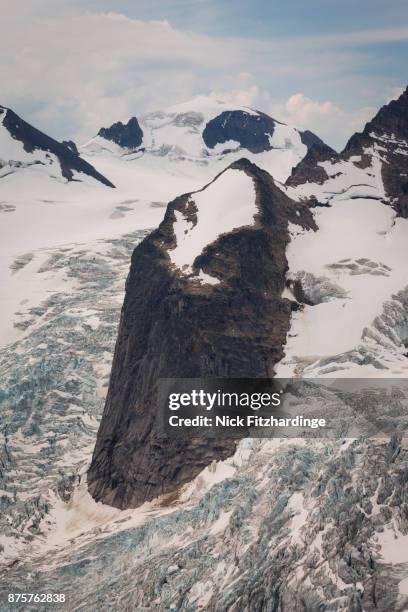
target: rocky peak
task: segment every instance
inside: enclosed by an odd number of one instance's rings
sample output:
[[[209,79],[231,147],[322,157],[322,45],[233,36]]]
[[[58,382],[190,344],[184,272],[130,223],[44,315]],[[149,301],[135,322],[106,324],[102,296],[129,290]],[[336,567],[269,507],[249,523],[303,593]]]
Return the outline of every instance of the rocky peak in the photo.
[[[299,164],[293,168],[291,175],[286,181],[286,185],[295,187],[306,182],[311,182],[319,184],[323,184],[328,177],[326,172],[320,163],[338,158],[337,152],[326,144],[322,142],[320,143],[316,143],[311,145],[305,157],[301,160]]]
[[[315,134],[309,130],[303,130],[305,131],[300,130],[299,132],[301,139],[302,143],[306,145],[309,151],[313,147],[322,147],[322,148],[326,147],[332,151],[324,142]]]
[[[46,153],[47,163],[53,164],[52,156],[58,160],[61,170],[62,176],[69,181],[74,180],[74,171],[88,175],[109,187],[115,187],[112,183],[102,175],[90,164],[80,157],[75,146],[75,150],[65,142],[62,143],[55,140],[26,122],[10,109],[4,107],[0,107],[0,118],[3,129],[6,129],[9,135],[13,140],[21,143],[21,156],[13,150],[13,159],[9,159],[9,151],[0,151],[0,157],[5,157],[6,162],[20,163],[22,159],[26,159],[26,154],[33,154],[31,164],[39,164],[44,165],[44,161],[36,160],[35,151]]]
[[[143,139],[143,132],[136,117],[132,117],[125,125],[120,121],[115,123],[107,128],[101,128],[98,133],[99,136],[111,141],[124,148],[135,149],[141,146]]]
[[[262,112],[250,109],[246,110],[240,110],[224,111],[206,123],[202,135],[203,141],[210,150],[222,143],[234,142],[253,153],[260,153],[282,147],[282,143],[274,142],[273,138],[276,126],[289,127]],[[294,130],[298,135],[301,143],[309,149],[314,146],[326,146],[322,140],[311,131]],[[289,137],[284,145],[289,145],[290,139]],[[291,134],[292,139],[295,134]]]
[[[243,147],[254,153],[258,153],[273,149],[270,140],[273,135],[276,121],[264,113],[256,113],[237,110],[234,111],[225,111],[209,121],[204,128],[202,136],[205,143],[209,148],[213,148],[218,144],[233,141],[237,142]]]
[[[66,140],[68,141],[62,141],[62,144],[66,146],[74,153],[78,155],[79,155],[79,152],[77,147],[74,141],[70,140]]]
[[[357,133],[352,136],[345,147],[345,151],[353,149],[359,144],[366,142],[369,138],[374,139],[383,139],[391,141],[395,141],[402,140],[406,142],[408,139],[408,86],[398,99],[391,101],[380,109],[373,119],[366,124],[362,133]]]
[[[162,493],[175,491],[215,459],[226,458],[234,452],[236,439],[176,441],[159,439],[157,429],[156,383],[159,378],[196,377],[272,377],[275,364],[281,359],[294,303],[282,296],[287,268],[285,251],[289,240],[288,221],[306,228],[316,228],[308,206],[290,200],[274,183],[270,175],[244,158],[233,164],[201,190],[181,196],[169,203],[162,224],[135,249],[129,274],[107,400],[88,477],[89,490],[96,499],[121,508],[134,507]],[[219,227],[220,235],[214,234],[212,226]]]
[[[346,160],[355,155],[360,155],[365,158],[368,165],[370,156],[374,151],[380,156],[382,163],[381,176],[386,194],[390,203],[396,210],[399,215],[408,218],[408,189],[407,166],[408,144],[408,87],[397,100],[393,100],[381,108],[372,120],[366,124],[363,132],[354,134],[347,143],[342,155]]]
[[[367,123],[362,132],[356,133],[350,138],[342,152],[338,154],[325,145],[312,146],[306,155],[293,170],[286,183],[289,187],[300,188],[300,193],[326,200],[339,190],[355,190],[359,184],[362,189],[367,188],[371,198],[380,199],[394,208],[399,216],[408,217],[408,181],[407,177],[408,133],[408,88],[401,96],[381,108],[372,120]],[[335,184],[339,176],[339,185]]]

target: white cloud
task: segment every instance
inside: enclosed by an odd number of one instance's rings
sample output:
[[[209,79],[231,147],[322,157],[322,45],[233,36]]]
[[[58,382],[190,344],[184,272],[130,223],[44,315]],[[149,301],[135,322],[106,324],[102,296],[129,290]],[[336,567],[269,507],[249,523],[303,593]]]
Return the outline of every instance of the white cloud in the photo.
[[[309,125],[318,121],[333,121],[342,117],[343,113],[340,108],[330,101],[319,102],[319,101],[312,100],[301,93],[298,93],[291,96],[287,101],[285,105],[286,112],[293,120],[296,124],[303,125]]]
[[[214,91],[209,94],[210,97],[216,100],[220,100],[242,106],[251,107],[259,107],[260,92],[258,86],[254,84],[245,89],[233,89],[229,91]]]
[[[102,125],[147,108],[156,101],[175,102],[191,95],[208,69],[213,70],[215,75],[229,70],[231,66],[231,44],[228,40],[215,43],[207,37],[177,31],[165,22],[140,22],[115,14],[88,14],[56,19],[44,18],[20,23],[17,31],[8,29],[3,20],[0,25],[0,35],[4,51],[0,57],[0,77],[2,84],[3,104],[14,104],[35,107],[33,119],[42,121],[45,127],[48,114],[52,124],[77,125],[80,133],[88,132],[92,133]]]
[[[290,124],[313,131],[329,144],[334,147],[339,142],[338,149],[342,148],[347,140],[354,132],[362,130],[366,122],[372,118],[377,109],[373,107],[365,107],[351,111],[343,109],[333,102],[328,100],[322,101],[312,99],[301,93],[297,93],[290,96],[286,101],[277,103],[271,102],[270,109],[271,114]]]
[[[343,111],[338,102],[313,100],[304,93],[289,95],[294,86],[303,93],[313,83],[323,91],[331,85],[338,92],[351,88],[354,97],[353,78],[362,86],[362,79],[355,73],[368,58],[354,54],[350,44],[358,39],[359,44],[370,44],[374,40],[401,40],[406,34],[403,28],[366,33],[360,37],[356,33],[340,36],[268,40],[252,40],[230,37],[218,38],[177,30],[165,21],[148,22],[132,19],[114,12],[100,13],[80,12],[62,0],[33,0],[29,3],[16,0],[16,4],[3,9],[0,24],[2,51],[0,58],[0,77],[2,84],[2,104],[9,105],[39,127],[60,138],[75,137],[80,141],[89,138],[102,126],[144,111],[187,100],[194,95],[212,92],[219,97],[270,112],[278,118],[313,130],[334,145],[344,141],[351,133],[351,124],[359,122],[362,111]]]

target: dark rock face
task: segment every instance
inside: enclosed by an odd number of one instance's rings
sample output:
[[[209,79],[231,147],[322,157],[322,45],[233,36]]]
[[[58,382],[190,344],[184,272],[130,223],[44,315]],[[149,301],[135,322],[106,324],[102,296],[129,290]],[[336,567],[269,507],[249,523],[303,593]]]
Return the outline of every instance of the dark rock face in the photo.
[[[66,146],[73,152],[78,155],[79,155],[79,152],[77,147],[74,141],[70,140],[66,140],[68,141],[62,141],[62,144]]]
[[[134,149],[141,146],[143,139],[143,132],[136,117],[132,117],[126,125],[121,122],[117,122],[108,128],[101,128],[98,133],[98,135],[117,144],[122,147]]]
[[[408,140],[408,86],[397,100],[393,100],[382,107],[370,122],[366,124],[363,133],[368,134],[375,132],[379,134],[393,134],[400,139]]]
[[[214,148],[217,144],[221,144],[232,140],[240,143],[241,148],[245,148],[253,153],[259,153],[271,150],[273,147],[270,142],[269,136],[273,136],[274,131],[277,121],[265,114],[259,111],[254,114],[244,111],[237,110],[233,111],[226,111],[209,121],[204,128],[202,136],[207,147]],[[310,131],[299,131],[301,140],[309,149],[314,146],[326,146],[322,140]]]
[[[408,134],[408,87],[397,100],[392,100],[389,104],[382,107],[377,114],[365,127],[362,133],[357,133],[352,136],[345,147],[343,155],[348,157],[352,155],[361,154],[366,147],[372,147],[374,143],[383,148],[381,152],[383,157],[382,178],[387,195],[392,199],[392,204],[400,216],[408,219],[408,180],[407,176]]]
[[[305,157],[300,161],[298,165],[294,167],[290,176],[285,183],[290,186],[296,186],[307,182],[311,182],[319,184],[323,184],[329,177],[323,167],[317,164],[320,162],[337,159],[339,154],[323,142],[321,143],[311,145]]]
[[[226,111],[209,121],[204,128],[202,136],[205,143],[209,148],[214,148],[217,144],[227,142],[231,140],[239,142],[242,147],[247,149],[253,153],[259,153],[265,151],[271,150],[272,146],[269,141],[269,136],[273,135],[275,124],[275,120],[263,113],[251,114],[244,111]]]
[[[134,250],[128,280],[106,404],[88,477],[89,489],[94,498],[120,508],[134,507],[160,494],[173,491],[194,477],[214,459],[224,459],[235,451],[236,440],[228,439],[213,441],[194,439],[188,441],[159,439],[155,430],[157,378],[192,377],[273,377],[275,364],[281,359],[293,303],[282,297],[287,269],[285,250],[289,240],[288,221],[309,228],[316,229],[311,212],[305,204],[292,201],[276,187],[271,176],[246,160],[241,160],[230,166],[247,174],[254,182],[258,212],[253,226],[239,228],[221,236],[213,243],[207,246],[192,265],[221,280],[218,285],[202,285],[172,267],[168,251],[175,246],[174,226],[176,210],[188,215],[194,194],[185,194],[169,203],[163,223]]]
[[[334,152],[331,148],[326,145],[319,137],[309,130],[299,131],[302,143],[310,150],[313,147],[326,147]]]
[[[5,116],[3,119],[3,125],[9,132],[12,137],[22,143],[25,151],[31,153],[36,150],[42,150],[54,154],[58,159],[60,164],[63,177],[70,181],[73,180],[73,171],[80,172],[92,177],[109,187],[115,187],[112,183],[102,175],[90,164],[81,158],[78,153],[65,143],[61,143],[48,136],[30,125],[9,109],[2,108],[3,114],[5,111]]]

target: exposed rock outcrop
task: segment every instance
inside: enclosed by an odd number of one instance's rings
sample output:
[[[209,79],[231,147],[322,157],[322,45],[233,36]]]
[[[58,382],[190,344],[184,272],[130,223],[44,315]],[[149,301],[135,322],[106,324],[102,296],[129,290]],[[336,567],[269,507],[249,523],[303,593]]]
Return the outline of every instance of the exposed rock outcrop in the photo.
[[[101,174],[89,163],[80,157],[77,150],[72,147],[73,142],[70,144],[66,142],[60,143],[32,126],[22,119],[10,109],[0,106],[0,117],[2,125],[9,133],[12,138],[21,142],[25,152],[32,153],[38,150],[55,155],[59,162],[62,176],[69,181],[74,180],[74,171],[85,174],[110,187],[115,187],[108,179]],[[20,160],[11,160],[17,162]],[[0,158],[2,153],[0,150]]]
[[[70,140],[66,140],[68,141],[62,141],[62,144],[68,147],[74,153],[79,155],[79,152],[77,147],[74,141]]]
[[[276,121],[264,113],[253,113],[241,111],[227,111],[222,113],[207,123],[202,134],[204,142],[209,148],[213,148],[218,144],[230,141],[240,142],[240,146],[245,148],[254,153],[258,153],[273,149],[270,139],[274,132]]]
[[[132,149],[140,147],[143,141],[143,132],[136,117],[132,117],[125,125],[121,121],[115,123],[108,128],[101,128],[98,133],[98,135],[117,144],[122,147]]]
[[[127,285],[107,400],[88,477],[89,490],[96,499],[121,508],[136,506],[162,493],[172,491],[191,479],[213,460],[225,458],[234,452],[236,441],[231,438],[211,442],[192,438],[190,442],[158,439],[156,427],[156,383],[159,378],[196,377],[270,377],[274,375],[274,366],[281,358],[294,302],[282,297],[287,269],[286,248],[289,239],[288,222],[307,228],[316,229],[311,213],[305,204],[292,201],[276,186],[269,174],[244,159],[233,164],[202,190],[181,196],[170,203],[160,226],[135,249]],[[256,210],[252,225],[238,226],[206,246],[193,262],[189,274],[172,264],[171,255],[176,246],[175,223],[183,217],[193,228],[200,224],[200,212],[195,203],[199,195],[218,183],[230,169],[243,173],[253,181]],[[217,203],[219,214],[228,203],[229,192],[221,189],[222,197]]]
[[[287,185],[295,187],[306,182],[311,182],[319,184],[322,184],[329,178],[325,170],[320,164],[320,162],[337,159],[338,155],[336,151],[324,143],[317,143],[311,145],[305,157],[301,160],[299,164],[293,168],[291,175],[286,182]]]

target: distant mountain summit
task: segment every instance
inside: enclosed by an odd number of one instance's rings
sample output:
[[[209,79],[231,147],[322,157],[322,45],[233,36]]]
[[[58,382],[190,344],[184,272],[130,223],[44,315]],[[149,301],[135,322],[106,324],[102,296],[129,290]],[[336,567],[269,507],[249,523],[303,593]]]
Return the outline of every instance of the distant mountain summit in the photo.
[[[65,179],[67,181],[82,181],[85,175],[92,178],[109,187],[115,187],[112,183],[95,169],[90,163],[82,159],[72,141],[60,143],[29,124],[10,109],[0,106],[0,179],[25,169],[36,170],[43,170],[53,178]]]
[[[135,116],[125,124],[121,122],[114,123],[110,128],[101,128],[98,133],[100,137],[115,143],[121,147],[131,149],[136,149],[141,146],[143,139],[143,133]]]
[[[109,127],[100,129],[97,136],[84,146],[84,153],[93,155],[110,153],[128,160],[145,156],[165,159],[170,162],[186,161],[200,166],[222,163],[224,167],[216,168],[214,174],[244,155],[282,182],[313,145],[325,146],[323,142],[313,133],[288,126],[257,110],[216,100],[210,97],[199,96],[188,102],[172,106],[166,109],[147,113],[132,118],[126,123],[118,122]]]

